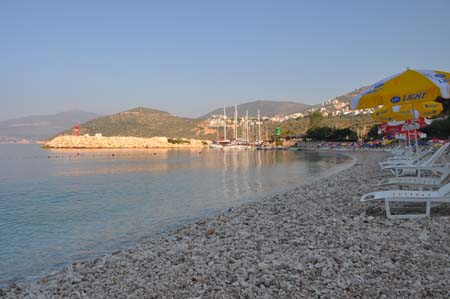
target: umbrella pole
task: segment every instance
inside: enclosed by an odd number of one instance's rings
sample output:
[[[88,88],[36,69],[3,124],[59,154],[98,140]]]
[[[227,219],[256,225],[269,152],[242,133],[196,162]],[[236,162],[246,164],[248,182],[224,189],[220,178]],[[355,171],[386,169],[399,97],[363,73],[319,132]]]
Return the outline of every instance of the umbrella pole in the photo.
[[[416,155],[418,155],[419,151],[418,140],[417,134],[418,136],[418,134],[416,129],[414,129],[415,139]]]
[[[410,131],[408,128],[407,133],[407,141],[408,145],[409,159],[413,160],[412,159],[412,153],[411,142],[410,135]]]
[[[409,155],[409,159],[412,160],[412,155],[411,140],[411,136],[409,134],[409,129],[406,134],[409,136],[406,136],[406,137],[408,141],[408,147]]]
[[[416,131],[415,126],[414,127],[415,140],[416,154],[417,156],[419,152],[417,133],[417,129]],[[412,111],[414,122],[415,124],[416,117],[414,111],[414,103],[410,103],[412,104]]]
[[[411,159],[411,155],[408,139],[408,133],[406,129],[405,136],[405,145],[407,149],[407,159]]]

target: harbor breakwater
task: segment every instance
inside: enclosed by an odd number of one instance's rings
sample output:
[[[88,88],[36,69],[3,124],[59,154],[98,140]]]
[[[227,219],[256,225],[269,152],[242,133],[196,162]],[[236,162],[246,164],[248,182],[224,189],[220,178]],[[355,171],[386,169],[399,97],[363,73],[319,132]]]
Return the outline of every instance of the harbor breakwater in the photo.
[[[155,137],[149,138],[131,137],[115,136],[111,137],[97,136],[74,136],[67,135],[63,136],[59,136],[43,144],[44,147],[49,148],[84,148],[88,149],[99,148],[199,148],[208,147],[209,141],[194,139],[172,139],[164,137]]]

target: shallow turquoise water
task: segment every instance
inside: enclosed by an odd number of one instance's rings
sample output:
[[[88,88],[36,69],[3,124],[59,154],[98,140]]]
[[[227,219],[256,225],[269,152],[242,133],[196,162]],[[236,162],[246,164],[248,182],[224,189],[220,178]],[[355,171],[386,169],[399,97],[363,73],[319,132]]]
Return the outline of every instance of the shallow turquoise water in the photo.
[[[164,150],[124,150],[68,151],[44,150],[36,145],[0,145],[0,286],[15,281],[21,281],[43,276],[74,261],[90,258],[119,249],[128,247],[145,237],[154,237],[202,217],[215,215],[243,202],[255,200],[262,196],[288,189],[310,182],[350,162],[349,157],[337,155],[281,151]]]

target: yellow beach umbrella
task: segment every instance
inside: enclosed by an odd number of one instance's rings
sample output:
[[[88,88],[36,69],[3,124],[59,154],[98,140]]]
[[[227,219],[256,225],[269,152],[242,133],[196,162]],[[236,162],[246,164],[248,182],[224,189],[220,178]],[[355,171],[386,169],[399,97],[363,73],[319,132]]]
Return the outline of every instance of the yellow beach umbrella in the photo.
[[[372,108],[381,105],[387,106],[409,104],[428,101],[432,101],[439,97],[446,99],[450,99],[450,73],[446,72],[430,70],[407,70],[378,82],[351,100],[350,109],[359,109]]]
[[[441,103],[434,101],[427,101],[423,102],[419,102],[414,104],[410,104],[390,106],[385,106],[373,112],[372,117],[375,122],[381,123],[394,121],[413,120],[422,117],[427,118],[434,117],[440,114],[443,110],[443,106]]]

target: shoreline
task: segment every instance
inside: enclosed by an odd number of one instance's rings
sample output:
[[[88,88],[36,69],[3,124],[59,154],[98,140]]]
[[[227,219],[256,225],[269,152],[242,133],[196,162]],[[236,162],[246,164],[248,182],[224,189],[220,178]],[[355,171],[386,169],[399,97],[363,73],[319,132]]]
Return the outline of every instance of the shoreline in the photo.
[[[238,297],[259,298],[307,298],[313,296],[336,297],[403,297],[444,296],[449,294],[444,282],[450,278],[450,268],[449,235],[444,233],[450,228],[447,217],[407,221],[394,221],[386,219],[383,208],[378,205],[370,206],[351,200],[356,195],[370,191],[381,175],[376,163],[385,153],[356,152],[342,153],[353,157],[353,161],[344,169],[306,185],[253,202],[241,205],[228,212],[187,225],[156,240],[144,240],[131,249],[117,252],[92,261],[76,263],[57,273],[30,283],[16,284],[0,290],[0,297],[11,298],[42,295],[46,298],[72,296],[76,298],[146,297],[155,298],[234,298]],[[405,267],[414,266],[411,271],[406,271]],[[427,264],[420,259],[428,256]],[[436,258],[429,253],[436,250]]]

